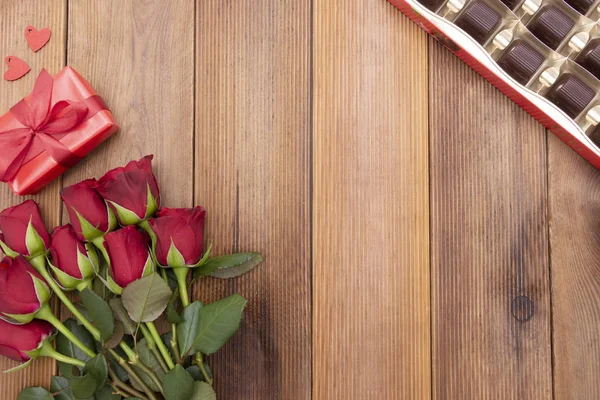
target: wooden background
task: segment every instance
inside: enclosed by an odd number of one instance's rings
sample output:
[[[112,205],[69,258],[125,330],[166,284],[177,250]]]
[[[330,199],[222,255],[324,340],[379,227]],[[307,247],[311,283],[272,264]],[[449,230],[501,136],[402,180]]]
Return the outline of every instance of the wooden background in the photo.
[[[156,156],[155,168],[166,206],[204,205],[208,211],[208,236],[216,245],[216,253],[258,249],[268,260],[252,273],[233,282],[208,281],[194,290],[205,301],[238,291],[251,300],[241,331],[211,362],[220,400],[271,399],[598,399],[600,388],[600,173],[383,0],[5,0],[0,3],[0,56],[15,55],[30,63],[33,71],[19,82],[0,82],[0,110],[5,110],[29,92],[42,66],[54,73],[69,64],[85,76],[107,101],[122,131],[34,198],[40,202],[50,228],[67,219],[57,196],[62,187],[153,152]],[[48,384],[54,365],[40,360],[29,370],[0,378],[1,399],[13,399],[25,385]],[[28,49],[23,34],[27,23],[53,29],[52,41],[36,55]],[[0,208],[22,201],[0,186]],[[2,359],[2,370],[15,365]]]

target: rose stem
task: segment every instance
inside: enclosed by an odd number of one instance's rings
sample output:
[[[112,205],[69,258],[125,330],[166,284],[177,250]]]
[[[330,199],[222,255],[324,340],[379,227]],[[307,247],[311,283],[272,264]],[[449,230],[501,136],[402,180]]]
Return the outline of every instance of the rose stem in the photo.
[[[149,349],[151,350],[154,356],[159,363],[164,372],[167,373],[169,369],[162,357],[161,353],[157,350],[155,342],[149,330],[142,324],[139,326],[146,341]]]
[[[35,269],[40,273],[52,290],[68,309],[82,324],[92,335],[96,341],[101,341],[101,336],[99,330],[92,325],[81,313],[52,278],[46,268],[46,260],[44,255],[30,260]]]
[[[39,355],[46,357],[51,357],[57,361],[81,367],[85,367],[85,362],[62,354],[55,350],[47,340],[43,342]]]
[[[154,393],[127,362],[126,360],[121,357],[113,350],[109,349],[110,354],[115,358],[119,364],[128,374],[131,379],[135,381],[141,387],[146,394],[150,400],[158,400]]]
[[[171,345],[175,359],[177,362],[181,360],[181,357],[178,345],[177,334],[177,324],[173,323],[171,325],[172,336]],[[169,285],[169,281],[167,273],[165,268],[160,268],[161,275],[166,284]]]
[[[187,276],[189,272],[189,268],[174,268],[174,272],[177,278],[178,285],[180,293],[180,297],[184,308],[189,305],[189,297],[187,289]],[[195,356],[196,362],[204,377],[207,382],[212,385],[212,380],[209,376],[205,368],[202,353],[198,352]]]
[[[151,335],[155,342],[157,347],[162,355],[162,356],[169,368],[169,369],[173,369],[175,366],[168,351],[161,338],[160,335],[153,322],[146,322],[146,326],[150,332]]]
[[[213,381],[213,379],[209,376],[208,372],[205,367],[203,357],[201,352],[197,352],[199,353],[196,353],[196,358],[195,362],[198,366],[206,382],[210,385],[212,385]]]
[[[190,269],[186,267],[181,268],[174,268],[173,270],[176,276],[178,284],[180,295],[181,300],[184,308],[189,305],[189,297],[187,289],[187,276]]]
[[[141,399],[149,399],[145,395],[133,388],[128,385],[120,380],[115,372],[109,367],[109,373],[113,382],[113,388],[119,388],[128,393],[123,397],[133,396],[137,397]]]
[[[58,318],[56,318],[49,306],[46,304],[39,309],[36,314],[36,318],[47,321],[51,324],[74,344],[78,347],[87,355],[92,358],[97,355],[91,350],[74,335]]]
[[[128,344],[122,341],[119,345],[124,352],[127,356],[130,364],[138,367],[151,378],[158,387],[162,389],[162,384],[156,373],[142,362],[141,361],[139,356],[131,348]]]

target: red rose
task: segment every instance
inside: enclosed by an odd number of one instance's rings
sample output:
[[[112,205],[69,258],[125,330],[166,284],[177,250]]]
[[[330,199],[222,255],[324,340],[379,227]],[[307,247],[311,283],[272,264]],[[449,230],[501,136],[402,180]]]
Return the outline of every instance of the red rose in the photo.
[[[24,362],[32,359],[26,352],[36,350],[42,342],[52,335],[53,331],[52,325],[45,321],[39,320],[34,320],[26,324],[19,325],[0,320],[0,355],[7,357],[12,360]]]
[[[154,264],[149,252],[147,235],[141,232],[134,226],[128,226],[110,233],[106,235],[104,245],[110,260],[110,274],[107,278],[112,290],[118,294],[127,286],[132,282],[154,272]]]
[[[57,227],[53,232],[51,249],[50,249],[52,260],[50,265],[56,279],[64,288],[73,289],[85,284],[95,276],[96,267],[98,262],[96,254],[91,244],[87,245],[80,241],[71,225]]]
[[[90,241],[103,236],[109,231],[116,227],[116,220],[112,212],[100,194],[96,189],[98,182],[94,179],[88,179],[63,189],[61,193],[61,197],[66,206],[71,223],[80,240],[85,241]]]
[[[156,236],[155,256],[159,264],[163,266],[175,267],[194,266],[201,260],[203,254],[204,240],[204,225],[206,212],[203,207],[196,207],[192,208],[163,208],[157,213],[157,217],[148,221],[152,230]]]
[[[16,258],[6,257],[0,262],[0,314],[9,319],[24,323],[29,322],[40,308],[47,303],[50,293],[47,285],[39,274],[23,256],[17,256]]]
[[[106,173],[98,182],[97,188],[100,193],[113,209],[119,220],[122,225],[133,225],[147,219],[153,215],[160,205],[160,198],[158,186],[154,175],[152,171],[151,161],[154,156],[147,156],[138,161],[132,161],[124,167],[114,169]]]
[[[27,200],[21,204],[4,210],[0,214],[0,229],[3,235],[3,248],[6,253],[10,255],[11,251],[29,257],[33,257],[44,254],[50,243],[50,237],[46,229],[39,210],[37,203],[31,200]]]

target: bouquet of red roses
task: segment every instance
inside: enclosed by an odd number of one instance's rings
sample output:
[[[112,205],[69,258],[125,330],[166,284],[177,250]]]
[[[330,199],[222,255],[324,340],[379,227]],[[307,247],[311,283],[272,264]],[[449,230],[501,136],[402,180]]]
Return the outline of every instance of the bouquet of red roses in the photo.
[[[206,357],[219,349],[239,328],[246,300],[237,294],[207,305],[189,299],[188,289],[194,281],[204,276],[230,278],[244,274],[263,260],[259,253],[244,253],[210,257],[211,246],[204,250],[204,232],[205,210],[201,207],[185,209],[161,208],[159,188],[151,167],[152,155],[110,171],[99,180],[89,179],[64,189],[61,195],[70,218],[70,224],[55,228],[51,236],[46,229],[37,204],[30,200],[0,212],[0,245],[5,256],[0,263],[0,354],[23,363],[9,372],[24,368],[38,357],[51,357],[57,360],[61,375],[52,378],[50,390],[40,387],[30,387],[23,390],[17,399],[139,399],[150,400],[217,399],[212,387],[213,378]],[[53,292],[75,317],[62,322],[55,316],[48,302]],[[154,322],[164,314],[172,328],[161,336]],[[78,291],[80,303],[73,303],[66,291]]]

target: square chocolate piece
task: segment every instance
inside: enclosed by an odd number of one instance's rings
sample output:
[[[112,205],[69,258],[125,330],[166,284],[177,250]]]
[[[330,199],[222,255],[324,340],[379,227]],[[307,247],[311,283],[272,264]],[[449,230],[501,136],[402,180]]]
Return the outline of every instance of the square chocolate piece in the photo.
[[[597,38],[590,41],[580,53],[576,58],[575,61],[582,66],[588,71],[593,74],[596,78],[600,79],[600,38]]]
[[[568,115],[572,118],[576,118],[592,100],[595,96],[595,91],[580,79],[571,73],[563,73],[545,95],[546,98],[556,105]]]
[[[524,40],[517,39],[507,48],[498,61],[499,66],[519,83],[526,85],[527,83],[543,63],[545,59],[543,55],[535,49]]]
[[[566,37],[575,24],[573,20],[561,10],[557,7],[552,5],[544,6],[536,13],[534,17],[527,25],[528,29],[541,41],[553,50],[555,50]]]
[[[455,22],[456,25],[465,31],[479,43],[484,44],[487,39],[494,33],[495,28],[499,25],[501,18],[499,14],[482,1],[475,1],[468,6]]]
[[[589,11],[594,2],[594,0],[565,0],[566,3],[570,5],[570,6],[581,14],[584,15]]]

